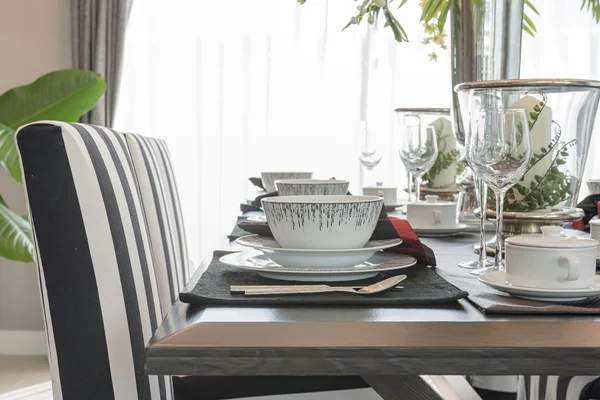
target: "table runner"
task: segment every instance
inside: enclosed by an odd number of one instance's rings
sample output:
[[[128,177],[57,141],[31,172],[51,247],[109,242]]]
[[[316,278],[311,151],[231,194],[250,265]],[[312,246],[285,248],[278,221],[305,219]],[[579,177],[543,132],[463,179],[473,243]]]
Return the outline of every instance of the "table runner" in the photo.
[[[343,286],[355,286],[368,285],[385,278],[398,274],[407,274],[407,279],[402,282],[403,289],[370,296],[364,296],[348,293],[306,294],[300,295],[266,296],[257,296],[247,297],[242,294],[230,294],[230,285],[267,285],[294,284],[296,283],[275,280],[264,278],[250,271],[245,271],[227,266],[219,262],[220,257],[231,252],[221,251],[215,251],[211,262],[192,291],[180,293],[181,302],[199,305],[238,305],[243,306],[272,305],[347,305],[358,306],[379,305],[386,306],[442,304],[453,303],[462,298],[466,297],[468,293],[459,289],[444,279],[426,265],[420,264],[411,267],[398,270],[393,273],[381,273],[376,277],[366,280],[338,283]],[[307,284],[301,282],[295,284]]]

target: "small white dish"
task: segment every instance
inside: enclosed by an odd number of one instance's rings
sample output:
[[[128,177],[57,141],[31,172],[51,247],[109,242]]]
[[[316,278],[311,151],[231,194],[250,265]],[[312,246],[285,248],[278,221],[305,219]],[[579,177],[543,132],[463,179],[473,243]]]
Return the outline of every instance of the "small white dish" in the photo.
[[[465,224],[458,224],[453,228],[424,228],[416,229],[418,228],[413,228],[414,231],[418,236],[425,237],[435,238],[448,237],[459,235],[463,233],[467,230],[468,226]]]
[[[397,187],[384,187],[382,182],[377,182],[375,186],[363,187],[363,195],[370,196],[378,196],[382,198],[385,207],[392,206],[396,205],[397,199]]]
[[[236,243],[240,245],[260,250],[270,259],[277,264],[287,267],[298,268],[315,268],[316,265],[320,268],[337,268],[350,267],[361,263],[371,258],[377,251],[396,246],[402,243],[402,239],[377,240],[369,241],[363,248],[353,249],[294,249],[282,248],[274,238],[256,235],[249,235],[237,239]]]
[[[273,262],[259,250],[250,250],[226,255],[220,258],[220,262],[235,268],[254,272],[266,278],[289,281],[322,282],[349,281],[366,279],[376,276],[379,272],[396,270],[409,267],[417,263],[415,258],[404,254],[379,252],[363,263],[350,267],[334,269],[330,268],[293,268],[283,267]]]
[[[515,286],[542,289],[555,289],[559,290],[588,288],[595,283],[597,249],[598,241],[589,238],[560,236],[563,230],[561,226],[541,226],[542,234],[522,235],[506,238],[506,280]]]
[[[580,289],[540,289],[517,286],[509,283],[506,279],[506,271],[492,271],[480,276],[479,280],[485,284],[497,290],[511,295],[515,297],[531,300],[551,302],[560,302],[577,301],[600,295],[600,276],[595,276],[594,284],[589,287]]]
[[[454,229],[457,225],[457,202],[438,201],[438,195],[427,195],[425,202],[415,202],[407,205],[407,220],[414,229],[430,229],[434,228],[441,229]]]

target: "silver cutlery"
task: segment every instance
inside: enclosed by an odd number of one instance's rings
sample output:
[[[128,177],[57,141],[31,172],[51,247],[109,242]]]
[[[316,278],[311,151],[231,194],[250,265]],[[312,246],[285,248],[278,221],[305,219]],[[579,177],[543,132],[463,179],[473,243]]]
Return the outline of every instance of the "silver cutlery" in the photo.
[[[406,279],[407,275],[398,275],[381,281],[374,284],[355,289],[354,287],[342,286],[316,285],[294,285],[263,288],[245,289],[244,294],[248,296],[265,295],[300,294],[313,294],[320,293],[341,292],[352,293],[362,295],[369,295],[379,293],[393,289],[401,282]]]
[[[329,285],[317,284],[311,285],[231,285],[230,290],[231,293],[243,293],[248,290],[272,289],[283,290],[310,289],[319,289],[331,287]],[[363,288],[364,285],[360,286],[338,286],[344,288],[357,290]],[[404,286],[396,286],[391,288],[391,290],[400,290],[404,289]]]

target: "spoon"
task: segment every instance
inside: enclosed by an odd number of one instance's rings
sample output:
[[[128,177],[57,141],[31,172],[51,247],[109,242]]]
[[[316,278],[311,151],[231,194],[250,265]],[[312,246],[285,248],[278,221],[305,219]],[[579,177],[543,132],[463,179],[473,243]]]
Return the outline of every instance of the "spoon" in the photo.
[[[248,296],[259,295],[271,295],[294,294],[314,294],[319,293],[342,292],[364,295],[368,295],[385,292],[393,288],[408,277],[405,275],[400,275],[388,278],[368,286],[363,287],[357,290],[347,287],[339,287],[324,285],[318,285],[302,288],[295,288],[291,286],[288,288],[250,289],[247,290],[243,293]]]

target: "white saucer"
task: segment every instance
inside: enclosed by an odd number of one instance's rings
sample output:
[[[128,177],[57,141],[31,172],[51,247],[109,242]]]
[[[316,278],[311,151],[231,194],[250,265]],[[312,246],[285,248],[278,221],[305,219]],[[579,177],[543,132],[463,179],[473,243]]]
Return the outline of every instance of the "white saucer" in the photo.
[[[379,272],[400,269],[412,266],[417,262],[415,258],[404,254],[378,252],[365,262],[351,267],[341,268],[320,268],[316,265],[311,268],[295,268],[283,267],[273,262],[259,250],[251,250],[243,252],[233,253],[221,257],[220,262],[233,267],[255,272],[267,278],[290,281],[303,281],[322,282],[361,280],[376,276]]]
[[[489,286],[500,291],[507,293],[513,296],[530,300],[553,302],[565,302],[582,300],[591,297],[600,295],[600,276],[595,276],[595,283],[592,287],[583,289],[541,289],[516,286],[511,284],[506,281],[506,271],[493,271],[480,276],[479,280]]]
[[[287,267],[300,268],[314,268],[315,265],[325,268],[338,268],[351,267],[367,260],[373,256],[373,254],[380,250],[396,246],[402,243],[402,239],[377,240],[369,241],[363,248],[355,249],[294,249],[282,248],[274,238],[256,235],[249,235],[237,239],[236,243],[240,245],[260,250],[270,259],[277,264]]]
[[[398,208],[404,206],[408,203],[408,200],[402,200],[398,199],[395,204],[388,205],[384,205],[385,210],[388,211],[393,211]]]
[[[458,224],[453,228],[419,228],[421,229],[413,228],[413,229],[418,236],[435,238],[440,237],[447,237],[454,236],[458,235],[462,233],[467,229],[467,225],[463,224]]]

